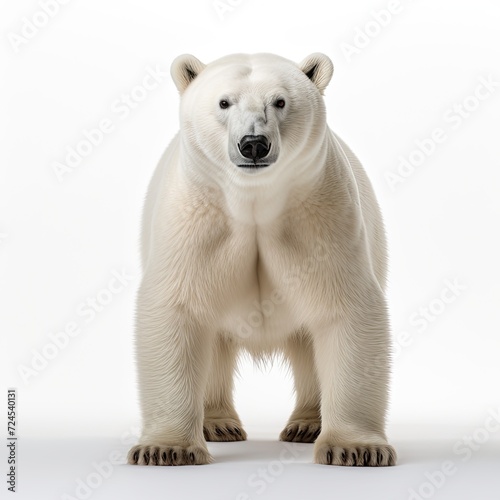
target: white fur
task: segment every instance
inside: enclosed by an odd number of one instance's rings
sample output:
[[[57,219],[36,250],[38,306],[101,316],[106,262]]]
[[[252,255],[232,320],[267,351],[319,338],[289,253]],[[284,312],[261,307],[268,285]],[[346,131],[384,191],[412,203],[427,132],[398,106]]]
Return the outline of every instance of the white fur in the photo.
[[[389,332],[385,299],[386,254],[384,231],[379,209],[367,176],[353,152],[328,128],[322,94],[332,77],[333,67],[326,55],[313,54],[299,65],[271,54],[239,55],[227,56],[206,66],[191,55],[179,56],[172,65],[172,77],[181,94],[180,131],[162,157],[149,187],[143,218],[142,248],[144,277],[138,295],[136,343],[143,422],[142,440],[129,453],[129,463],[169,465],[211,462],[204,437],[220,441],[246,439],[233,403],[232,380],[238,350],[245,349],[258,358],[282,352],[292,365],[297,396],[296,408],[280,439],[315,442],[315,462],[342,465],[394,465],[396,452],[386,442],[384,424],[387,401]],[[262,169],[247,170],[234,165],[238,141],[244,134],[269,136],[274,163]],[[221,110],[220,100],[229,100],[230,108]],[[274,106],[277,99],[285,99],[284,109]]]

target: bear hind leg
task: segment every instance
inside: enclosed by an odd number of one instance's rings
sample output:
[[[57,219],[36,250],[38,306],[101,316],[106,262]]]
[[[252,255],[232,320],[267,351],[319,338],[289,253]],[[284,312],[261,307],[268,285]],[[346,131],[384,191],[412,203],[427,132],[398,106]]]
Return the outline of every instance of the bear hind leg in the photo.
[[[313,346],[309,336],[305,331],[300,331],[288,340],[285,349],[285,354],[289,361],[293,372],[296,397],[296,403],[295,408],[280,436],[281,441],[313,443],[321,432],[320,401],[320,390],[315,367]]]
[[[244,430],[238,415],[234,407],[233,396],[233,378],[236,367],[238,349],[235,343],[222,334],[219,334],[215,343],[210,373],[206,388],[204,407],[204,419],[203,430],[206,441],[217,441],[222,442],[246,440],[247,436]]]

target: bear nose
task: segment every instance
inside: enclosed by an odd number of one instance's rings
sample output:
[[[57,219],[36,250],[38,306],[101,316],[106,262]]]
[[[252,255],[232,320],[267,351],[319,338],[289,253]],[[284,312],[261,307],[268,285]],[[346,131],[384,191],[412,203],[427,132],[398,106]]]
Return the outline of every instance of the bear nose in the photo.
[[[267,156],[270,150],[270,144],[266,137],[262,135],[257,136],[245,135],[241,140],[238,146],[240,152],[245,158],[252,159],[254,162],[263,158]]]

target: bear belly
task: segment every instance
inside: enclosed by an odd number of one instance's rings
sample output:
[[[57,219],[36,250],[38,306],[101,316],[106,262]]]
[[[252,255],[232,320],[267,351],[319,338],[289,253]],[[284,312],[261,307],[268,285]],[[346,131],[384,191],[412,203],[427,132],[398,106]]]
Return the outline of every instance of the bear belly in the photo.
[[[299,327],[294,320],[292,312],[287,302],[283,302],[281,296],[277,293],[259,293],[256,288],[249,291],[238,301],[234,301],[228,309],[222,321],[222,329],[228,333],[238,342],[245,345],[260,345],[270,347],[280,342],[293,331]]]

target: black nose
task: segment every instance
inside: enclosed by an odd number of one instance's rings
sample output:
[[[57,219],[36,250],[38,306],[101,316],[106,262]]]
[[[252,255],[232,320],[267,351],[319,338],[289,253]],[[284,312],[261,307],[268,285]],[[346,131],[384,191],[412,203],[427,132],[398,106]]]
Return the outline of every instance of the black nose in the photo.
[[[256,136],[248,135],[243,137],[238,145],[238,147],[242,155],[246,158],[251,159],[255,162],[267,156],[270,150],[270,144],[266,137],[262,135]]]

